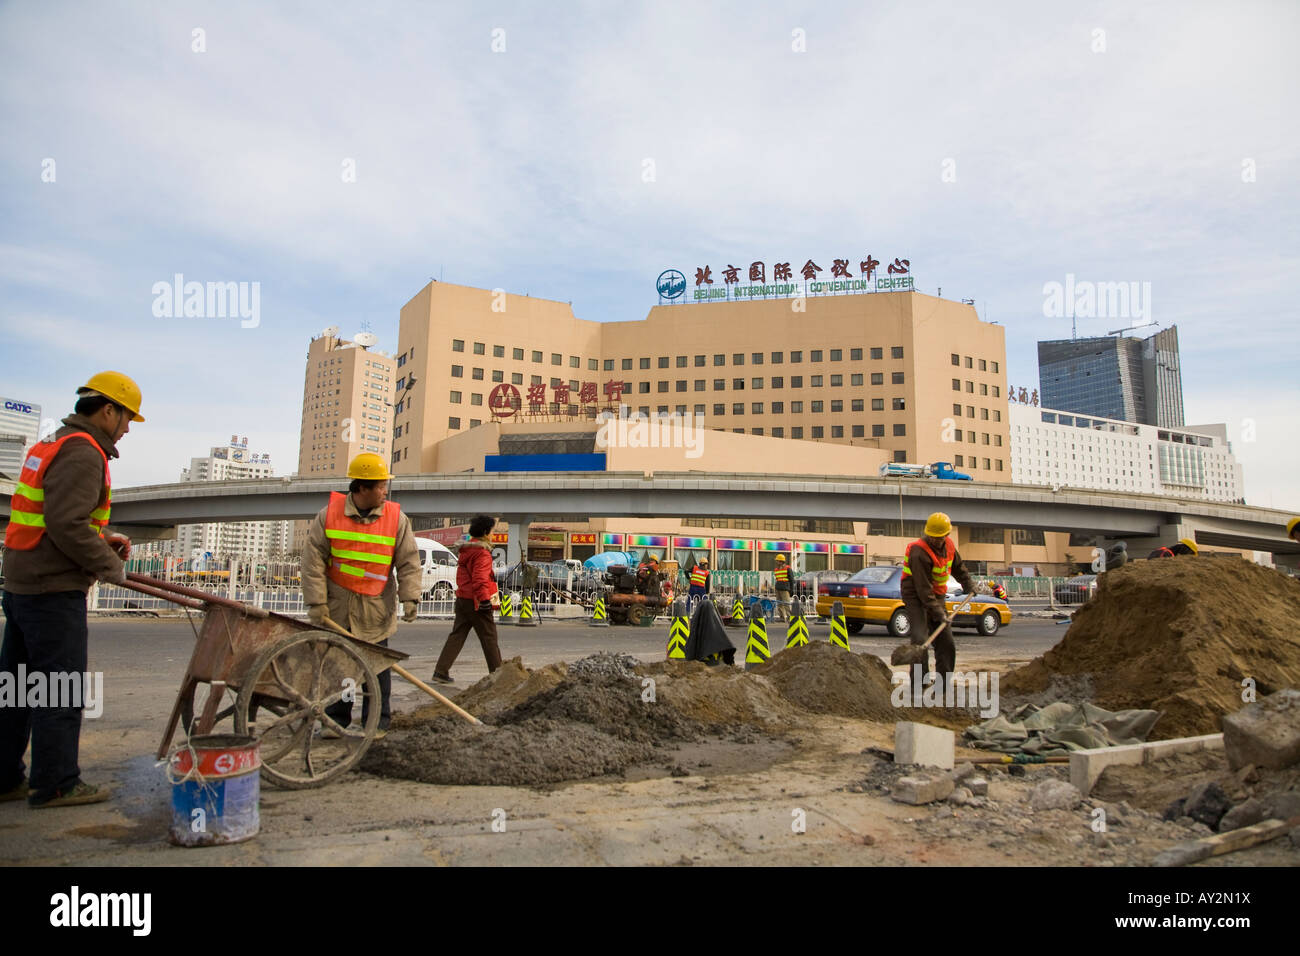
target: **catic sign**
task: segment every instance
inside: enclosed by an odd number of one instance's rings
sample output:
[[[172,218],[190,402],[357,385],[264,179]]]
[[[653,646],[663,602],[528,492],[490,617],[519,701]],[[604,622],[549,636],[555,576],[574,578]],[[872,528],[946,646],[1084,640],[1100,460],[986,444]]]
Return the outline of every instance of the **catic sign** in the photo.
[[[33,406],[19,402],[6,400],[4,403],[4,409],[8,411],[15,411],[27,414],[33,414]]]
[[[703,301],[791,297],[814,295],[914,290],[914,281],[910,271],[910,260],[896,257],[887,267],[884,276],[876,274],[881,262],[869,255],[864,260],[833,259],[828,277],[819,276],[826,270],[812,259],[807,260],[796,275],[790,262],[773,262],[770,275],[765,261],[753,261],[747,268],[748,284],[742,284],[741,273],[746,269],[729,264],[719,272],[723,285],[715,289],[714,270],[708,265],[695,268],[693,301]],[[662,272],[655,282],[661,303],[684,299],[686,284],[685,275],[671,268]]]

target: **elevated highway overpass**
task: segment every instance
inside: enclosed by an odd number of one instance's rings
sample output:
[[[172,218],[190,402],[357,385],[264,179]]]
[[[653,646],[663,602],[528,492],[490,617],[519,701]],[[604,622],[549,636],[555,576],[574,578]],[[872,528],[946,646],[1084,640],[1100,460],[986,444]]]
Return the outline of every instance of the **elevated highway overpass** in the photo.
[[[1284,537],[1288,513],[1256,507],[1159,496],[1040,486],[924,479],[820,478],[803,475],[670,472],[522,473],[501,474],[438,474],[398,477],[391,482],[392,495],[410,515],[491,513],[511,522],[585,520],[591,517],[673,518],[700,515],[734,518],[800,518],[869,521],[922,520],[935,510],[947,512],[958,525],[1068,532],[1110,540],[1193,538],[1203,544],[1288,555],[1300,555],[1300,545]],[[345,478],[287,478],[194,483],[183,482],[115,489],[112,510],[113,525],[131,533],[201,522],[308,518],[318,512],[329,492],[345,488]],[[0,486],[0,516],[7,516],[12,487]]]

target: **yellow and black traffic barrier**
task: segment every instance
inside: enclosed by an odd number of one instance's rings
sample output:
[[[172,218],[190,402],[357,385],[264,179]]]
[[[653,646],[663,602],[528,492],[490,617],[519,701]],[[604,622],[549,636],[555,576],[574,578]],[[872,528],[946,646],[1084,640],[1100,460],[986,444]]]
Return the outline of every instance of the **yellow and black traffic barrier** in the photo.
[[[787,639],[786,648],[800,647],[808,644],[808,631],[801,600],[797,598],[792,603],[790,619],[787,629]]]
[[[589,623],[590,626],[609,626],[609,619],[608,614],[603,596],[598,596],[595,601],[592,618]]]
[[[851,650],[848,639],[847,625],[842,602],[834,601],[832,607],[830,622],[830,633],[829,642],[834,645],[839,646],[847,651]]]
[[[525,594],[522,601],[518,626],[537,626],[539,623],[538,617],[535,615],[531,595]]]
[[[732,604],[730,618],[726,620],[726,624],[734,626],[739,626],[745,622],[746,615],[744,605],[739,591]]]
[[[686,602],[678,599],[673,606],[673,615],[670,627],[670,633],[667,648],[667,658],[671,660],[686,660],[685,648],[690,635],[690,629],[689,620],[686,613]]]
[[[768,643],[765,618],[762,613],[761,605],[755,600],[749,622],[745,663],[745,669],[749,670],[769,660],[771,656],[770,648]]]
[[[498,624],[501,625],[512,625],[515,623],[514,618],[514,609],[513,596],[510,592],[506,592],[501,595]]]

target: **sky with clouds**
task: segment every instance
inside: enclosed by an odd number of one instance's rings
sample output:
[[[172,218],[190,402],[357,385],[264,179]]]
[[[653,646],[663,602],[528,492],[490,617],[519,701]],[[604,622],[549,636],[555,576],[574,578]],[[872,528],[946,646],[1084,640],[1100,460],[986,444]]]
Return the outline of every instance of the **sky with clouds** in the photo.
[[[39,403],[48,417],[70,411],[75,386],[98,368],[120,368],[142,383],[147,421],[124,439],[116,484],[174,480],[190,459],[238,432],[286,473],[294,467],[308,339],[329,324],[350,335],[368,321],[382,348],[395,349],[399,308],[431,278],[571,302],[579,318],[643,319],[662,269],[807,259],[910,258],[919,290],[975,300],[981,316],[1007,326],[1009,382],[1037,385],[1036,340],[1070,336],[1070,319],[1044,316],[1044,284],[1058,280],[1150,282],[1152,319],[1179,327],[1188,423],[1227,422],[1252,504],[1300,509],[1300,454],[1292,421],[1300,403],[1300,209],[1299,4],[1245,3],[552,3],[3,3],[0,18],[0,394]],[[180,272],[189,280],[260,283],[260,321],[154,316],[152,286]],[[1129,320],[1079,319],[1079,334],[1104,334]]]

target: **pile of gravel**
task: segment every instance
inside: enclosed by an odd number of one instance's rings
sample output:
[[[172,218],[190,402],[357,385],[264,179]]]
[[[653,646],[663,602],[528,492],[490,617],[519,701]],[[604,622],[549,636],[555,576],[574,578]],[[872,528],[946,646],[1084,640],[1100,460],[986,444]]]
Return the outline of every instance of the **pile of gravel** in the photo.
[[[641,662],[632,655],[601,651],[568,665],[568,673],[570,677],[583,677],[604,676],[621,677],[631,679],[636,676],[634,670]]]

